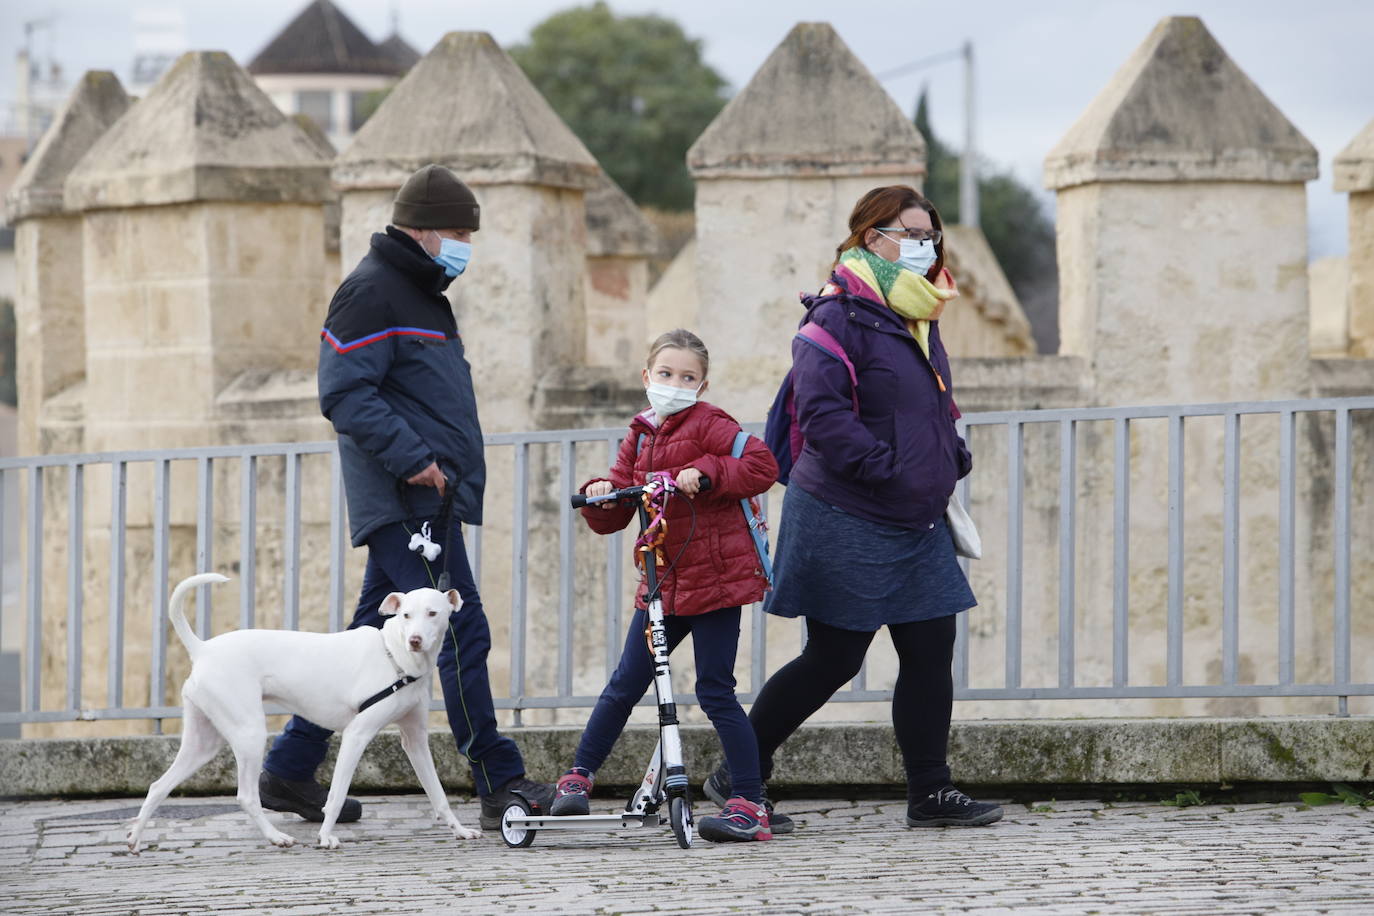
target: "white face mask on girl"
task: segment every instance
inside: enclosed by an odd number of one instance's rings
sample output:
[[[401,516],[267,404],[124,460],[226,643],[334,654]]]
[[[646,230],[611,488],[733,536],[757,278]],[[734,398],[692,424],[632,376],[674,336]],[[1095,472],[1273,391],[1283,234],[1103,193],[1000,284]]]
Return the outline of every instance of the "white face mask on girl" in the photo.
[[[646,390],[647,397],[658,418],[664,418],[689,407],[696,403],[701,389],[680,388],[662,383],[655,382],[649,384]]]

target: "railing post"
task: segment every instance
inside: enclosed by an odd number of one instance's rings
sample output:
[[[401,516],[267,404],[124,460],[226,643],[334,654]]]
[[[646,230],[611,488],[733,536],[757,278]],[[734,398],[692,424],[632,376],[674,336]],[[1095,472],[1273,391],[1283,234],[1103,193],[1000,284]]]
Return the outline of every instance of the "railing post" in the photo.
[[[1239,615],[1239,577],[1240,555],[1239,535],[1240,521],[1240,423],[1238,413],[1225,414],[1224,426],[1223,509],[1222,632],[1222,682],[1229,687],[1236,684],[1238,671]]]
[[[1008,423],[1008,505],[1007,548],[1007,602],[1005,644],[1005,687],[1020,687],[1021,673],[1022,552],[1023,508],[1024,483],[1023,478],[1023,424],[1014,420]]]
[[[29,478],[28,511],[28,555],[29,575],[27,584],[28,614],[26,638],[26,672],[28,679],[27,712],[38,712],[41,706],[42,642],[42,616],[43,552],[44,470],[41,466],[34,466]]]
[[[329,547],[329,592],[328,625],[331,632],[344,630],[345,580],[346,551],[350,540],[345,517],[345,497],[340,456],[337,447],[329,453],[331,497]]]
[[[108,671],[107,702],[111,708],[122,708],[123,702],[125,588],[126,581],[125,546],[127,499],[127,464],[123,461],[116,461],[111,464],[110,564],[110,596],[109,643],[110,659]]]
[[[1129,531],[1131,431],[1129,419],[1114,420],[1113,580],[1113,687],[1124,688],[1129,682],[1129,646],[1130,540]]]
[[[622,554],[623,540],[618,530],[613,536],[607,537],[606,582],[605,653],[605,675],[608,680],[618,665],[621,650],[622,566]],[[613,466],[617,458],[620,441],[618,437],[608,441],[607,467]]]
[[[1335,417],[1335,438],[1334,548],[1335,552],[1334,561],[1334,683],[1341,687],[1350,683],[1350,651],[1351,635],[1350,604],[1351,593],[1350,546],[1351,535],[1350,522],[1351,483],[1350,440],[1350,411],[1345,408],[1338,408]],[[1341,701],[1344,710],[1344,696]]]
[[[68,465],[68,606],[66,626],[67,654],[67,710],[78,711],[81,707],[83,637],[84,575],[84,467],[74,462]]]
[[[197,508],[196,563],[193,572],[197,574],[212,571],[213,563],[213,463],[211,458],[203,456],[197,459]],[[211,588],[209,584],[200,586],[197,590],[196,632],[203,639],[210,639],[212,627]]]
[[[241,475],[240,494],[240,628],[249,629],[255,627],[256,553],[256,512],[257,456],[248,454],[243,457],[240,468]]]
[[[170,459],[160,458],[154,461],[153,563],[154,591],[149,706],[158,709],[165,704],[165,667],[166,661],[168,581],[169,569],[168,545],[170,522]],[[161,734],[161,718],[155,722],[156,733]]]
[[[572,696],[573,668],[573,570],[575,562],[573,535],[573,510],[568,496],[572,489],[574,454],[572,440],[564,440],[559,447],[560,467],[557,501],[559,517],[560,551],[558,606],[558,630],[557,691],[560,699]]]
[[[956,696],[969,688],[969,654],[968,613],[956,614],[956,635],[953,653],[952,672],[953,683]],[[962,503],[968,511],[972,513],[972,490],[970,473],[956,484],[956,490]],[[958,434],[967,440],[969,433],[965,421],[961,418],[956,425]],[[969,572],[969,558],[959,557],[959,563],[966,577]]]
[[[528,539],[528,465],[529,443],[520,442],[514,445],[514,483],[512,533],[511,636],[510,692],[513,705],[513,721],[516,726],[521,725],[525,688]]]
[[[1184,548],[1184,462],[1185,456],[1182,414],[1171,414],[1168,418],[1169,440],[1168,485],[1168,596],[1167,623],[1167,684],[1178,687],[1182,682],[1183,642]]]
[[[1075,596],[1076,502],[1076,445],[1075,424],[1074,420],[1061,420],[1060,425],[1060,499],[1059,522],[1059,684],[1061,688],[1070,688],[1074,682],[1075,642]]]
[[[292,450],[285,455],[285,497],[283,527],[283,629],[298,630],[300,625],[299,614],[300,489],[301,454]]]
[[[1279,553],[1278,664],[1280,685],[1286,686],[1294,683],[1295,657],[1295,542],[1296,441],[1295,413],[1291,410],[1285,410],[1280,413],[1279,460]]]

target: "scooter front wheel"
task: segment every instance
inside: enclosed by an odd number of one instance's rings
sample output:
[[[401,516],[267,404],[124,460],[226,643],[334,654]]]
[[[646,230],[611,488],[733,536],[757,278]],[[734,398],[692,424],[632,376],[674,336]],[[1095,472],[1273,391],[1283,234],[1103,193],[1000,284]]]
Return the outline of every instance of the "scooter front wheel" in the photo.
[[[683,795],[670,799],[670,825],[679,846],[685,850],[693,845],[694,831],[690,802]]]
[[[500,828],[502,839],[509,848],[522,848],[530,846],[535,839],[536,831],[519,824],[513,824],[510,819],[528,817],[531,813],[531,809],[527,803],[522,800],[512,800],[503,811]]]

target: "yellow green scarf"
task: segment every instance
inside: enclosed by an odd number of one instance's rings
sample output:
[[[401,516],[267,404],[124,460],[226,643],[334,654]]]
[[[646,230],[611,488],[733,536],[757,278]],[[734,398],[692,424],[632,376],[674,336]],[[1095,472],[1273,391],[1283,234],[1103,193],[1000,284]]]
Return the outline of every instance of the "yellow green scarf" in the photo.
[[[941,303],[957,296],[957,290],[939,288],[924,277],[883,258],[861,246],[845,250],[840,257],[840,265],[847,268],[872,289],[881,295],[886,305],[906,320],[907,327],[928,359],[930,354],[929,345],[930,316],[936,313]]]

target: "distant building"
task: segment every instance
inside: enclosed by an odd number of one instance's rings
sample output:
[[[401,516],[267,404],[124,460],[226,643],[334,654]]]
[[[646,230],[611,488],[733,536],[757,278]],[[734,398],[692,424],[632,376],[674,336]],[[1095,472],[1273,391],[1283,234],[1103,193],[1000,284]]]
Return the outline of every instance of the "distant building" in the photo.
[[[146,6],[135,9],[133,14],[134,36],[134,55],[127,91],[136,96],[145,95],[182,53],[188,50],[185,15],[180,9],[173,7]]]
[[[266,94],[285,114],[302,114],[314,121],[337,149],[343,148],[377,105],[377,93],[393,85],[421,56],[395,32],[381,43],[375,43],[329,0],[312,0],[246,67]]]

